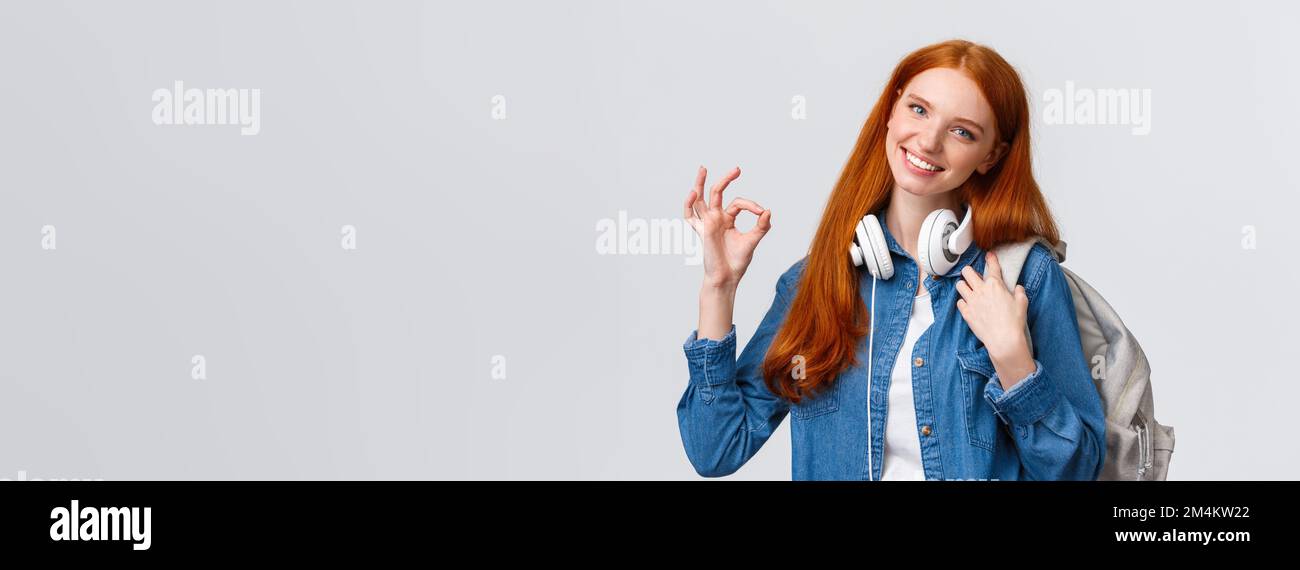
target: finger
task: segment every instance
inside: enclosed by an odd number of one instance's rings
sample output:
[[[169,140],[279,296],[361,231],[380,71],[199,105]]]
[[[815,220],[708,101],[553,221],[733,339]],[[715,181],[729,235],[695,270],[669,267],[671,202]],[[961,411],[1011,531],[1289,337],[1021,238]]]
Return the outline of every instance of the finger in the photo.
[[[770,221],[771,217],[771,209],[763,211],[754,227],[743,235],[753,236],[757,239],[761,239],[770,229],[771,225]]]
[[[961,270],[962,277],[968,282],[968,286],[973,288],[983,284],[983,279],[969,264]]]
[[[701,214],[707,212],[707,206],[702,198],[697,197],[697,199],[691,204],[692,218],[698,220],[702,220]]]
[[[1002,281],[1000,264],[995,253],[989,250],[986,255],[986,264],[985,279],[1001,282]]]
[[[698,200],[698,193],[696,190],[692,190],[688,195],[684,204],[684,210],[683,212],[684,218],[689,219],[696,217],[693,207],[694,203]]]
[[[697,175],[694,187],[693,187],[699,197],[703,198],[705,194],[704,186],[707,174],[707,170],[702,164],[697,171]]]
[[[956,306],[960,313],[965,317],[965,312],[967,308],[967,302],[963,299],[959,299],[956,304]]]
[[[957,285],[956,283],[955,288],[961,299],[966,299],[972,292],[970,286],[963,280],[958,280]]]
[[[712,188],[710,196],[710,207],[722,209],[722,196],[723,192],[730,182],[736,179],[740,174],[740,170],[737,165]]]
[[[764,209],[753,201],[739,197],[735,197],[728,206],[725,211],[727,215],[733,218],[738,215],[741,210],[745,210],[757,215],[761,215]]]

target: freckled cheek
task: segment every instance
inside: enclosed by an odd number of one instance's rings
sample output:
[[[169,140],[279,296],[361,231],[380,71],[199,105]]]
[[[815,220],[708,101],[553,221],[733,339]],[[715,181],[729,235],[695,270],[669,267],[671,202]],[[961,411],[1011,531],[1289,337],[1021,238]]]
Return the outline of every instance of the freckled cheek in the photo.
[[[893,137],[895,141],[901,140],[912,135],[907,126],[902,124],[896,120],[888,124],[889,132]]]
[[[887,137],[891,137],[895,141],[899,140],[906,135],[904,132],[906,126],[900,119],[896,111],[887,122]]]
[[[949,163],[950,171],[958,173],[966,173],[974,170],[978,162],[978,157],[972,155],[962,154],[953,156]]]

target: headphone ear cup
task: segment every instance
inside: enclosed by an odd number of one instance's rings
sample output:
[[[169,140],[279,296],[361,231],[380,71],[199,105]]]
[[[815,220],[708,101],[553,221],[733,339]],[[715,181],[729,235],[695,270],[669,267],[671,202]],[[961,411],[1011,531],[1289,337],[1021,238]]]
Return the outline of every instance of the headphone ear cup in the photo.
[[[886,280],[891,279],[894,273],[894,269],[886,240],[877,217],[872,214],[868,214],[859,222],[857,230],[860,242],[864,242],[864,256],[873,276]]]
[[[865,262],[861,248],[858,243],[856,236],[853,242],[849,247],[850,257],[854,266],[859,267],[863,266]]]
[[[957,257],[946,251],[946,241],[945,230],[957,228],[956,215],[950,210],[942,209],[931,212],[922,223],[918,238],[918,262],[925,273],[932,276],[946,274],[956,263]]]
[[[947,236],[946,244],[948,251],[959,258],[963,255],[973,242],[973,219],[971,207],[967,203],[965,212],[961,221],[953,232]]]
[[[874,275],[876,271],[870,260],[870,254],[867,252],[870,247],[870,241],[865,231],[862,219],[855,226],[855,235],[853,245],[850,252],[855,258],[855,264],[859,266],[864,266]]]

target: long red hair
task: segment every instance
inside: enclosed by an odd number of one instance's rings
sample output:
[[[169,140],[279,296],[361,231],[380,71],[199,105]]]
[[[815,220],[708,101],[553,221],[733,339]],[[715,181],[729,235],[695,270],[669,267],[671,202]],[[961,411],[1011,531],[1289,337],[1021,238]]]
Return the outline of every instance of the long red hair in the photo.
[[[975,171],[955,192],[972,208],[973,242],[986,251],[1004,243],[1041,235],[1054,243],[1059,239],[1057,227],[1032,174],[1029,128],[1030,120],[1027,93],[1015,69],[991,48],[963,40],[951,40],[920,48],[900,61],[866,121],[825,208],[788,314],[767,352],[762,368],[766,385],[774,393],[795,403],[827,386],[845,369],[857,363],[856,346],[869,330],[871,315],[858,293],[859,271],[850,261],[847,252],[861,217],[887,205],[894,183],[884,147],[888,120],[901,91],[914,76],[928,69],[940,67],[961,70],[976,83],[994,112],[998,136],[1009,145],[1004,155],[985,175]],[[802,357],[803,374],[797,378],[792,373],[797,355]]]

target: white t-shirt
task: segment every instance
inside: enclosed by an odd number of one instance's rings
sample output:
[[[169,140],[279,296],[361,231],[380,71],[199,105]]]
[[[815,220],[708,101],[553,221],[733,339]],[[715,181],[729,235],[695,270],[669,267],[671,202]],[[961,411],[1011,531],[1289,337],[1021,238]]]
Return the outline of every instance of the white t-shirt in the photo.
[[[915,412],[912,384],[913,359],[911,355],[915,342],[934,321],[930,294],[926,293],[915,297],[904,342],[895,361],[891,376],[888,401],[884,459],[881,480],[925,480],[921,457],[920,440]]]

